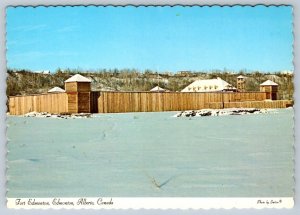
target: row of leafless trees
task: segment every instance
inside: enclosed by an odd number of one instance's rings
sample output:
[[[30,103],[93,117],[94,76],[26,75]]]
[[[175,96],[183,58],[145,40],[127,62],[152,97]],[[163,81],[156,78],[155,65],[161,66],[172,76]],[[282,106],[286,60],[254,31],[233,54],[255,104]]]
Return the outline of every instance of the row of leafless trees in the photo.
[[[107,69],[97,70],[92,70],[86,71],[77,69],[71,70],[72,69],[62,70],[58,69],[56,72],[49,75],[45,74],[34,73],[29,71],[23,70],[16,71],[8,70],[7,87],[7,96],[17,95],[32,94],[46,92],[51,88],[55,86],[64,88],[64,81],[73,75],[79,73],[89,78],[93,81],[92,86],[93,90],[105,90],[128,91],[147,91],[158,85],[163,88],[173,91],[179,91],[197,79],[209,79],[219,77],[228,82],[234,86],[236,85],[236,77],[241,74],[247,77],[246,82],[246,91],[259,91],[259,84],[269,79],[279,84],[279,95],[281,99],[292,99],[294,90],[293,79],[293,75],[277,73],[272,74],[268,73],[250,72],[241,71],[238,73],[231,73],[227,71],[210,71],[209,73],[203,72],[182,72],[174,73],[151,71],[152,70],[141,71],[134,69],[125,69],[121,70],[115,69],[105,70]]]

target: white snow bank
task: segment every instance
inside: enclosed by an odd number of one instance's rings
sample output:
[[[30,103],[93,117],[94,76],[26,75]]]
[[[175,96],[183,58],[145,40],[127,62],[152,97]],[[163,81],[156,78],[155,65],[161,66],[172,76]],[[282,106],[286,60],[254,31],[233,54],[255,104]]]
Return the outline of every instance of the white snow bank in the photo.
[[[45,112],[32,112],[22,115],[25,117],[30,117],[47,118],[58,118],[62,119],[75,118],[90,118],[92,114],[88,113],[84,113],[72,114],[68,113],[60,114],[53,114]]]
[[[229,108],[227,109],[207,109],[195,110],[191,110],[183,111],[173,116],[176,117],[190,117],[209,116],[219,116],[238,115],[255,114],[274,113],[276,112],[275,109],[267,109],[247,108]]]

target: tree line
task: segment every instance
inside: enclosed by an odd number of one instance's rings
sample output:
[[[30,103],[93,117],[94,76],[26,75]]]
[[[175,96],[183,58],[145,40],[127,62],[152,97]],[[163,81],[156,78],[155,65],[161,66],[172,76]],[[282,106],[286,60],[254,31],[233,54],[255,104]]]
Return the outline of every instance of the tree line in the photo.
[[[183,71],[175,73],[165,72],[161,72],[150,70],[141,71],[136,69],[103,69],[95,70],[65,69],[67,70],[57,69],[54,73],[48,74],[37,73],[27,70],[17,70],[7,69],[7,96],[23,95],[43,93],[56,86],[64,88],[64,81],[73,75],[80,74],[91,79],[92,81],[92,90],[132,91],[148,91],[158,85],[163,88],[173,91],[180,91],[195,80],[200,79],[210,79],[219,77],[236,87],[236,80],[237,76],[242,75],[247,77],[246,82],[246,91],[259,91],[259,85],[266,80],[271,80],[279,84],[279,99],[293,99],[294,86],[293,83],[293,74],[284,74],[279,72],[273,73],[265,73],[257,71],[254,72],[250,71],[242,70],[237,73],[234,73],[226,70],[198,71]]]

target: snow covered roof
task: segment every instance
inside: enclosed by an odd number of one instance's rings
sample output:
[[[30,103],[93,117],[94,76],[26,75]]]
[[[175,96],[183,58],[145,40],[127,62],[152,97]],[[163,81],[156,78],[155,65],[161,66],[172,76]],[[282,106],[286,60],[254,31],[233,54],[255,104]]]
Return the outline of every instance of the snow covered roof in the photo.
[[[64,92],[66,91],[59,87],[55,87],[51,89],[47,92],[49,93],[60,92]]]
[[[73,76],[65,81],[66,82],[91,82],[91,80],[79,74],[77,74]]]
[[[293,71],[289,70],[284,70],[279,73],[283,74],[287,74],[292,75],[293,73]]]
[[[46,74],[50,74],[50,70],[39,70],[34,72],[37,72],[35,73]]]
[[[164,92],[168,90],[162,88],[158,86],[155,87],[150,90],[152,92]]]
[[[270,80],[268,80],[266,81],[259,85],[262,86],[278,86],[278,84]]]
[[[218,77],[217,79],[195,80],[197,81],[195,81],[183,89],[181,92],[214,92],[226,90],[236,90],[236,88],[232,86],[232,85]]]

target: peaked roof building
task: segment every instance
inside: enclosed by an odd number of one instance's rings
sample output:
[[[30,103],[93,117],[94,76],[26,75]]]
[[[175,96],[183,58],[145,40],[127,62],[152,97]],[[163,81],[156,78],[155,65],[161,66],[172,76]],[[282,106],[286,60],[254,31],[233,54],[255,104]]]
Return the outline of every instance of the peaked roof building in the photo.
[[[232,85],[218,77],[219,78],[214,79],[198,80],[195,81],[183,89],[181,92],[211,92],[230,91],[236,91],[236,88],[232,86]]]

